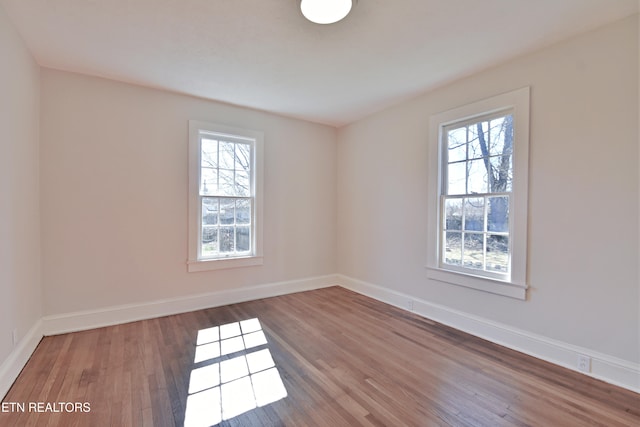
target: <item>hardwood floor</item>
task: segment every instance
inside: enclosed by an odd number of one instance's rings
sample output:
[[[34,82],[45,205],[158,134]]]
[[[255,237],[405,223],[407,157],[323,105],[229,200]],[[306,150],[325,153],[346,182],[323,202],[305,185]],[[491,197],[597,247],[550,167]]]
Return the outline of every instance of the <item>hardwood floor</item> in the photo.
[[[0,413],[0,426],[181,426],[186,425],[257,426],[534,426],[640,426],[640,399],[639,395],[504,348],[349,291],[335,287],[81,332],[44,338],[4,400],[5,407],[22,403],[25,410]],[[87,403],[91,412],[65,412],[76,407],[59,403]]]

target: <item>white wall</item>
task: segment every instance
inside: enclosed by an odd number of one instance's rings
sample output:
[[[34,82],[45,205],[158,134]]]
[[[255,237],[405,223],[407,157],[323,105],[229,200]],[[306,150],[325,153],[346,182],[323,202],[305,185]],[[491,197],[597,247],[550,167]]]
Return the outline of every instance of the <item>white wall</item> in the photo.
[[[454,310],[634,363],[640,362],[638,247],[638,18],[634,16],[441,88],[343,128],[338,132],[338,271],[346,276]],[[432,220],[436,207],[427,205],[427,146],[430,115],[527,85],[531,85],[531,113],[528,280],[531,287],[527,302],[428,280],[426,276],[426,222]]]
[[[0,8],[0,106],[0,397],[3,393],[4,379],[9,364],[9,356],[15,351],[11,333],[17,328],[19,344],[42,317],[42,293],[40,283],[40,239],[38,130],[39,126],[39,68],[28,51],[1,6]]]
[[[126,304],[135,304],[335,273],[336,130],[332,128],[223,104],[131,85],[43,68],[41,100],[42,106],[41,138],[43,281],[45,293],[45,315],[54,315]],[[189,118],[262,131],[265,135],[264,238],[264,266],[187,274],[187,155]]]

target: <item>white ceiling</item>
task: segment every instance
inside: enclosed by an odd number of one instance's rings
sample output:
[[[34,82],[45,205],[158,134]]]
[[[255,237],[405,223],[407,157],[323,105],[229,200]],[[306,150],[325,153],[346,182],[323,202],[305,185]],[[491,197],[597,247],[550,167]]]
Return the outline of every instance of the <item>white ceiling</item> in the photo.
[[[174,91],[336,126],[344,125],[407,98],[527,52],[638,12],[638,0],[360,0],[346,19],[336,24],[323,26],[307,22],[299,12],[299,0],[0,0],[5,9],[40,65]]]

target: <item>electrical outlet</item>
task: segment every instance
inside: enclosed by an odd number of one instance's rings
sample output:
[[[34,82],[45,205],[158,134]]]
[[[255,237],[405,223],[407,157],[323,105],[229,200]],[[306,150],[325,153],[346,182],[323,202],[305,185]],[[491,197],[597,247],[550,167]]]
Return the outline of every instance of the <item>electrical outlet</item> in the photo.
[[[18,331],[17,329],[13,329],[12,334],[12,344],[15,346],[17,344],[18,340]]]
[[[414,301],[411,299],[409,299],[405,301],[405,306],[407,310],[412,311],[414,310]]]
[[[591,371],[591,359],[589,356],[583,355],[579,355],[578,358],[578,363],[577,367],[579,371],[583,372],[588,373]]]

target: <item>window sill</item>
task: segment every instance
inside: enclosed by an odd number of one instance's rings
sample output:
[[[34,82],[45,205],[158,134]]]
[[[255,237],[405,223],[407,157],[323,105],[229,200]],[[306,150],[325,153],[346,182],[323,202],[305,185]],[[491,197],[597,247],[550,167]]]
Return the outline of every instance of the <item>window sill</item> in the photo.
[[[526,300],[528,286],[520,284],[488,278],[437,268],[427,266],[427,276],[429,279],[465,287],[522,300]]]
[[[187,261],[188,272],[196,272],[217,270],[253,266],[263,265],[263,256],[252,256],[248,257],[232,258],[207,260]]]

